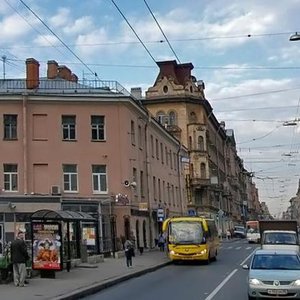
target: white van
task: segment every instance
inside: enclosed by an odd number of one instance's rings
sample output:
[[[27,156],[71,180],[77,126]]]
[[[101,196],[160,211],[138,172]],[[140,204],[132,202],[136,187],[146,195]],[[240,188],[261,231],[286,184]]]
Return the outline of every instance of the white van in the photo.
[[[263,233],[261,240],[261,245],[262,249],[280,249],[295,250],[299,252],[300,252],[300,250],[297,232],[293,231],[283,230],[265,230]]]

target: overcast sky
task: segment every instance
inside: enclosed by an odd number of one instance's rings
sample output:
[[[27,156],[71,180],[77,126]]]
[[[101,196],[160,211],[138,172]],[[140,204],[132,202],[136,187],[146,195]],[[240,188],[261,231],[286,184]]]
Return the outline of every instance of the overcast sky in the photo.
[[[287,208],[290,198],[296,195],[300,174],[299,161],[300,131],[299,122],[294,126],[284,126],[285,122],[300,119],[300,42],[289,42],[290,35],[300,30],[299,16],[300,6],[299,0],[276,1],[272,0],[253,0],[249,1],[231,0],[217,0],[213,1],[197,0],[160,0],[90,0],[86,1],[70,0],[2,0],[0,4],[0,42],[1,56],[6,56],[5,73],[6,78],[24,77],[26,58],[33,57],[40,62],[40,76],[46,76],[46,64],[48,60],[55,60],[60,64],[66,64],[80,78],[94,79],[93,72],[102,80],[115,80],[128,89],[132,87],[142,87],[143,92],[154,83],[159,70],[154,61],[171,60],[177,59],[179,63],[192,63],[194,67],[193,74],[197,79],[205,82],[205,93],[212,106],[217,119],[226,123],[226,128],[234,129],[239,156],[244,160],[245,167],[254,174],[253,179],[259,190],[260,201],[266,201],[272,214],[278,214]],[[3,65],[0,64],[0,77],[4,78]],[[161,31],[159,25],[169,42],[170,47]]]

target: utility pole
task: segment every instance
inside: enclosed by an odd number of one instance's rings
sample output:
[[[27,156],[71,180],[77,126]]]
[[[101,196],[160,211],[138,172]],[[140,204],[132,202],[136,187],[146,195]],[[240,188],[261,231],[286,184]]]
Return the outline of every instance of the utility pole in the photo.
[[[4,54],[2,57],[3,65],[3,79],[5,79],[6,73],[5,73],[6,59],[7,58]]]

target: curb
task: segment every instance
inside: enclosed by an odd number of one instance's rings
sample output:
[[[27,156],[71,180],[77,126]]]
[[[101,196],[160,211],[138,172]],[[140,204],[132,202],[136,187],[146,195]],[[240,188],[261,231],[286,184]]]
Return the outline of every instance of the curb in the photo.
[[[105,289],[125,281],[129,280],[129,279],[141,276],[147,273],[153,272],[168,265],[172,263],[173,262],[169,261],[164,263],[157,265],[132,273],[117,277],[113,279],[109,279],[103,282],[96,283],[86,287],[80,288],[70,293],[58,296],[54,298],[50,298],[53,300],[74,300],[82,298],[87,296],[92,295]]]

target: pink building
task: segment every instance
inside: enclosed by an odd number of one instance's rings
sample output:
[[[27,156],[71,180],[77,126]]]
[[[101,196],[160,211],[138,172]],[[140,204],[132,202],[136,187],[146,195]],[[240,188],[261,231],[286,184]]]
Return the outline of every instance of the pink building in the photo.
[[[39,64],[35,59],[31,58],[26,60],[26,79],[0,80],[0,121],[3,126],[3,135],[0,141],[0,229],[2,233],[1,244],[12,239],[17,228],[23,227],[29,230],[30,215],[39,209],[82,211],[90,214],[98,220],[99,251],[114,251],[122,248],[122,241],[132,235],[139,247],[152,247],[160,228],[162,219],[158,218],[161,213],[165,217],[186,213],[186,201],[183,177],[182,157],[187,157],[186,149],[154,119],[141,103],[128,93],[116,82],[101,81],[79,82],[78,77],[65,66],[60,66],[54,61],[48,61],[47,77],[39,77]]]

